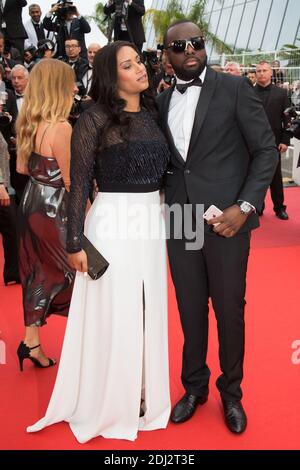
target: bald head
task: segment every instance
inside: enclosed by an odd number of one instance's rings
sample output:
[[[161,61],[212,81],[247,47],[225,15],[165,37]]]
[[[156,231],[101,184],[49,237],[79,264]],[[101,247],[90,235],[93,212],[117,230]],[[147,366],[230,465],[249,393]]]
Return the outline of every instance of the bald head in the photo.
[[[205,43],[199,26],[188,20],[180,20],[171,24],[165,33],[164,44],[168,58],[169,63],[171,64],[177,77],[183,80],[188,81],[200,76],[207,63],[207,57],[205,49]],[[175,47],[177,43],[182,47]]]
[[[227,62],[224,69],[224,72],[235,76],[241,76],[241,73],[240,66],[238,63],[234,62]]]
[[[88,47],[87,53],[88,57],[88,60],[90,64],[93,64],[94,59],[95,55],[101,48],[101,46],[97,43],[91,43]]]

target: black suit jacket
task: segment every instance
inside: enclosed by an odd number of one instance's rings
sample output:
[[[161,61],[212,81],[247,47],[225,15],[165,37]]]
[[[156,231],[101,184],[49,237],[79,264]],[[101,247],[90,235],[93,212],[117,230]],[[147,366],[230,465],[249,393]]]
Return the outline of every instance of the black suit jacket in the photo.
[[[89,68],[89,62],[85,59],[81,57],[79,57],[75,63],[74,67],[73,68],[74,71],[76,76],[76,81],[78,81],[82,82],[82,80]],[[66,59],[65,62],[71,65],[69,59]]]
[[[15,144],[12,144],[11,140],[9,139],[14,136],[15,136],[15,125],[18,113],[15,94],[10,89],[6,89],[6,90],[8,94],[8,98],[6,104],[6,110],[12,117],[12,119],[10,123],[6,125],[0,125],[0,130],[8,145],[8,148],[9,152],[13,149],[15,149]]]
[[[17,39],[23,39],[27,38],[27,34],[22,21],[22,8],[27,5],[27,0],[6,0],[6,1],[3,13],[3,20],[5,21],[6,25],[7,34],[8,38]]]
[[[277,146],[281,143],[288,145],[290,144],[290,136],[285,130],[287,127],[290,119],[284,115],[284,112],[290,105],[287,93],[286,91],[274,85],[271,85],[269,96],[264,107],[271,127],[274,134]],[[254,89],[259,98],[261,93],[258,84]]]
[[[168,111],[173,89],[167,90],[157,98],[163,127],[171,148],[171,166],[166,176],[165,190],[166,204],[181,203],[204,204],[206,210],[212,203],[222,210],[236,203],[239,199],[247,201],[260,211],[267,189],[272,179],[278,160],[274,138],[261,103],[254,93],[252,86],[246,78],[234,77],[228,74],[218,73],[208,67],[206,75],[196,110],[194,123],[186,163],[182,158],[175,146],[168,124]],[[247,220],[240,231],[247,231],[259,226],[258,217],[254,212]]]
[[[129,5],[128,10],[128,17],[126,23],[127,29],[133,43],[141,45],[146,41],[142,21],[142,17],[145,13],[144,0],[133,0],[131,5]],[[120,31],[120,22],[116,21],[114,27],[114,41],[118,40],[119,35]],[[110,7],[104,6],[104,12],[107,16],[115,11],[115,4],[112,4]]]
[[[74,39],[78,40],[81,48],[81,55],[86,57],[87,51],[85,40],[85,34],[89,33],[91,30],[89,23],[85,19],[84,17],[80,17],[80,19],[76,18],[73,19],[71,24],[70,35],[65,24],[62,26],[60,31],[58,31],[57,46],[57,55],[59,56],[66,57],[64,44],[66,39]],[[51,31],[56,31],[56,24],[51,18],[46,16],[43,20],[43,26],[46,30]]]

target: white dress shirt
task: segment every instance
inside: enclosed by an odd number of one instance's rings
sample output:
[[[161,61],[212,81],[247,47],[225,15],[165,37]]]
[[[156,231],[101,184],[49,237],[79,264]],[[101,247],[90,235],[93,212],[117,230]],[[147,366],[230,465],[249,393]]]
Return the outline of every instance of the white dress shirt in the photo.
[[[18,111],[19,113],[22,106],[24,100],[23,95],[20,95],[16,94],[16,102]]]
[[[202,87],[196,86],[189,87],[182,95],[175,87],[170,101],[168,117],[168,124],[176,147],[184,160],[186,161],[193,127],[196,109]],[[204,83],[206,72],[206,66],[200,76],[202,83]],[[188,83],[176,77],[176,83],[181,84]]]
[[[1,9],[2,15],[5,7],[6,1],[7,0],[2,0],[1,5]],[[6,24],[4,20],[2,19],[1,29],[2,28],[6,28]]]
[[[89,68],[82,78],[82,82],[86,90],[86,94],[88,95],[89,91],[90,91],[92,79],[92,75],[93,71],[92,66],[93,65],[89,64]]]

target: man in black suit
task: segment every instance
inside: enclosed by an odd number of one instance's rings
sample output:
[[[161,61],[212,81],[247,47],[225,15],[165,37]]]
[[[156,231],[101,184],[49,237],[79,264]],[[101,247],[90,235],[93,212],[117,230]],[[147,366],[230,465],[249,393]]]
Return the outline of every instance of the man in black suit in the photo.
[[[167,205],[204,205],[205,210],[213,204],[223,211],[222,215],[210,221],[204,230],[204,246],[196,250],[186,249],[186,240],[172,234],[167,242],[171,272],[175,288],[184,336],[182,380],[186,393],[172,411],[171,420],[175,423],[181,423],[192,417],[197,405],[207,402],[210,371],[206,363],[208,335],[208,301],[211,296],[218,324],[219,356],[222,373],[216,383],[221,395],[227,427],[234,433],[241,433],[246,429],[247,419],[241,403],[244,353],[244,312],[247,263],[250,243],[250,231],[260,225],[255,210],[261,208],[267,188],[272,178],[277,163],[275,141],[262,106],[247,79],[217,72],[206,66],[207,62],[204,39],[198,26],[186,20],[181,20],[168,27],[164,42],[169,61],[175,71],[177,84],[158,96],[158,103],[163,127],[171,149],[171,165],[166,176],[165,196]],[[194,223],[200,225],[194,211]]]
[[[286,205],[284,205],[284,195],[281,166],[281,154],[286,152],[290,143],[290,136],[285,130],[288,126],[290,120],[283,112],[290,106],[288,96],[286,91],[272,84],[272,69],[270,63],[263,61],[257,65],[256,70],[257,82],[254,89],[257,95],[261,100],[269,121],[271,127],[274,134],[278,151],[277,156],[277,165],[275,174],[270,185],[271,195],[274,207],[274,211],[277,217],[282,220],[288,220],[288,215],[286,211]]]
[[[87,50],[85,40],[85,34],[90,33],[91,29],[89,24],[83,16],[82,17],[75,6],[75,11],[67,12],[66,16],[60,17],[59,11],[62,5],[58,3],[52,7],[43,20],[43,27],[49,31],[55,31],[57,34],[57,57],[61,57],[66,58],[65,41],[70,39],[74,39],[78,40],[81,50],[80,55],[85,58],[87,58]]]
[[[0,25],[1,31],[5,36],[6,41],[10,42],[10,45],[15,47],[19,50],[21,55],[23,55],[24,49],[24,40],[28,37],[22,21],[22,8],[27,5],[27,0],[4,0],[6,1],[0,0]]]
[[[142,21],[142,17],[145,13],[144,0],[109,0],[104,7],[104,12],[107,16],[115,12],[114,25],[114,41],[123,40],[133,42],[141,52],[145,40],[145,36]]]
[[[89,67],[88,61],[80,56],[80,50],[79,41],[75,39],[68,39],[65,43],[65,47],[67,58],[65,61],[67,63],[72,67],[75,73],[76,79],[77,82],[81,82],[83,86],[83,78],[87,71]]]
[[[5,284],[6,285],[11,282],[15,282],[20,283],[18,265],[17,245],[16,228],[16,208],[13,196],[10,196],[8,191],[9,181],[9,157],[5,140],[1,132],[0,133],[0,234],[2,235],[2,239],[4,254],[4,263],[3,276]]]

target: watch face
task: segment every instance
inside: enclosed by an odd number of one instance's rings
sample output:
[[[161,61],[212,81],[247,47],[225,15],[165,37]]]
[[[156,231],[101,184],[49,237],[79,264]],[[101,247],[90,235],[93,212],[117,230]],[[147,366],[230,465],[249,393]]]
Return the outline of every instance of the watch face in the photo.
[[[243,202],[240,207],[241,211],[245,213],[248,213],[252,211],[252,209],[250,205],[245,202]]]

